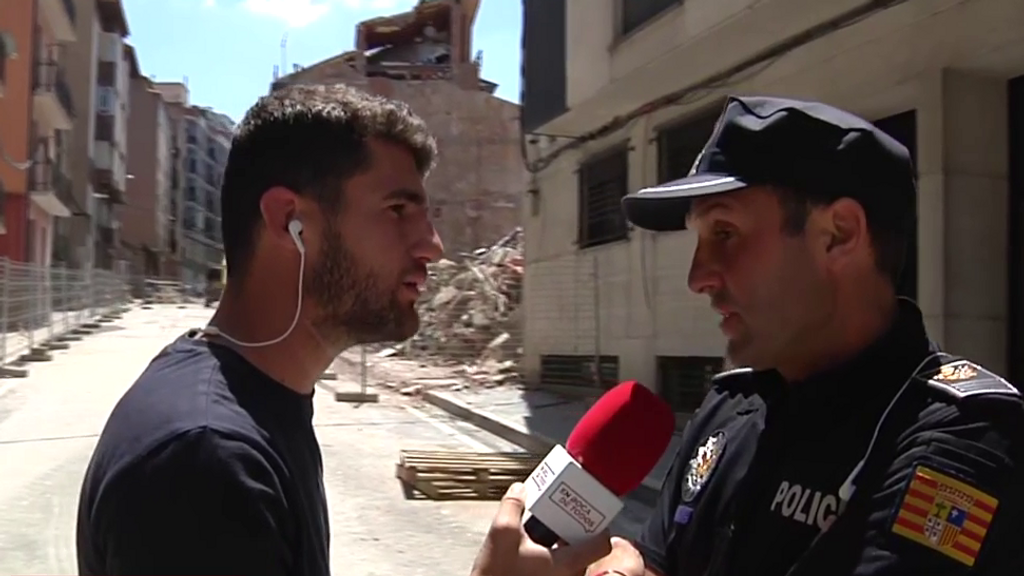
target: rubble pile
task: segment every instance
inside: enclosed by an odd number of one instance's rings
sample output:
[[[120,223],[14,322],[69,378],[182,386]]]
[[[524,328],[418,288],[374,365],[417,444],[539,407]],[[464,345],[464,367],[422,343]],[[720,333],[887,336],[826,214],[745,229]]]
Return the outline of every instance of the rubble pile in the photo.
[[[496,382],[515,378],[521,352],[521,327],[520,308],[523,276],[522,229],[517,228],[492,246],[476,250],[459,262],[444,260],[429,266],[429,279],[420,307],[421,327],[417,335],[394,349],[393,353],[460,364],[462,374],[472,380]]]

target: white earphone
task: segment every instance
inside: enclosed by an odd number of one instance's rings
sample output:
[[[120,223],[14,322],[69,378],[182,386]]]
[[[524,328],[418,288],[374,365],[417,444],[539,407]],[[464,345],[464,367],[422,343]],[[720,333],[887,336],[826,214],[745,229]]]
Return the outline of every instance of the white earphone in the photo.
[[[289,221],[287,228],[297,248],[301,253],[305,254],[305,248],[301,238],[301,234],[303,230],[302,223],[297,219],[293,219]]]
[[[305,248],[301,236],[303,229],[302,223],[297,219],[291,219],[287,225],[287,229],[299,253],[300,257],[297,291],[297,302],[294,316],[290,326],[283,334],[274,339],[262,342],[251,343],[238,340],[223,332],[214,325],[208,325],[202,329],[202,333],[207,336],[220,337],[239,346],[248,347],[260,347],[272,345],[281,342],[291,334],[298,322],[301,313],[303,288],[303,282],[305,259]]]

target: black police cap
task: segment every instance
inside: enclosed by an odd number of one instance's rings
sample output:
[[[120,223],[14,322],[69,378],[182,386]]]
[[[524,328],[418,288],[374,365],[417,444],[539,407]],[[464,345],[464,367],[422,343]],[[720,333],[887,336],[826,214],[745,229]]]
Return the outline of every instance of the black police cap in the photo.
[[[908,149],[869,122],[849,113],[824,104],[778,98],[733,96],[728,99],[711,135],[687,177],[638,191],[625,197],[622,202],[627,219],[640,228],[656,231],[682,230],[693,198],[728,192],[755,185],[771,185],[790,189],[813,200],[827,203],[847,196],[861,203],[871,223],[889,227],[903,227],[914,216],[916,201],[915,170]]]

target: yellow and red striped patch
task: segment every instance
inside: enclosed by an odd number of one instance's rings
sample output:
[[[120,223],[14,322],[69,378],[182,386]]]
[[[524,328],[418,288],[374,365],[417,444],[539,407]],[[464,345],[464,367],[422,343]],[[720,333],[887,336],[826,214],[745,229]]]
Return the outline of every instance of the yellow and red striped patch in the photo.
[[[975,562],[998,504],[997,499],[974,487],[924,466],[918,466],[900,505],[892,530],[897,534],[946,555],[968,566],[972,566]]]

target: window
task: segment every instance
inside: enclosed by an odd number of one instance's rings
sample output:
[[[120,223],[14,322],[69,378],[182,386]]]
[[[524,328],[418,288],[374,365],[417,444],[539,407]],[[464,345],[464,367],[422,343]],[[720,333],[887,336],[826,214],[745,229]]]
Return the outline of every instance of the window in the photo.
[[[579,205],[578,228],[578,247],[582,249],[627,239],[628,229],[620,201],[628,192],[628,148],[623,146],[618,149],[590,158],[580,167],[578,175],[578,201]]]
[[[720,107],[716,106],[713,111],[660,130],[657,137],[658,155],[658,172],[659,182],[663,183],[687,176],[695,161],[710,137],[719,116]]]
[[[542,384],[588,388],[607,390],[615,386],[619,379],[619,360],[617,356],[571,355],[541,355],[540,380]]]
[[[619,34],[624,35],[629,34],[660,15],[667,10],[681,4],[681,0],[619,0],[620,19]]]
[[[710,387],[711,379],[723,370],[724,362],[723,358],[715,357],[658,356],[656,362],[658,391],[676,412],[692,413],[698,409]]]
[[[115,113],[116,99],[114,89],[110,87],[97,87],[97,111],[101,114],[109,115]]]

